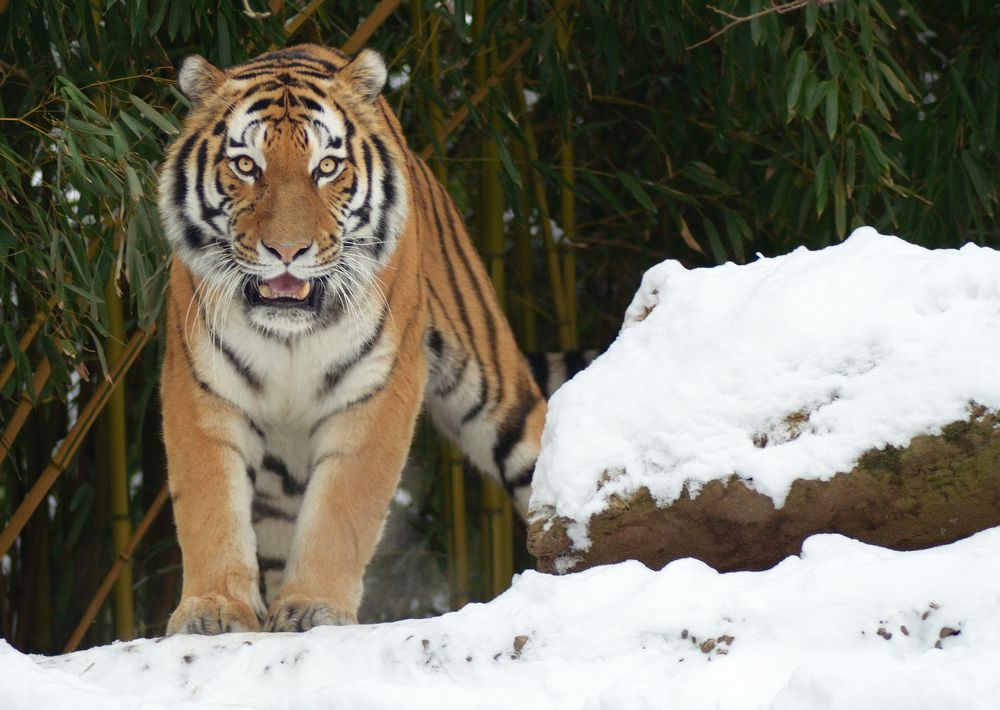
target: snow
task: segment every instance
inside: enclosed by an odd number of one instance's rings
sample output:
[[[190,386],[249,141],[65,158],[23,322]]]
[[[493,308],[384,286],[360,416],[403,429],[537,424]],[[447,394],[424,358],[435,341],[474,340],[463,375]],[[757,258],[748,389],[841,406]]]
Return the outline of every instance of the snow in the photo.
[[[303,634],[246,634],[137,640],[51,658],[21,654],[0,639],[0,710],[71,708],[75,710],[393,709],[644,710],[982,710],[1000,708],[1000,527],[946,546],[915,552],[890,551],[831,534],[806,539],[801,553],[766,571],[721,574],[695,559],[678,560],[655,572],[632,561],[564,576],[525,573],[499,598],[435,618],[364,626],[317,628]],[[646,486],[662,501],[734,472],[780,504],[794,478],[824,478],[850,467],[862,451],[886,444],[902,446],[913,436],[969,416],[969,402],[1000,406],[1000,386],[993,360],[1000,344],[1000,254],[972,246],[934,253],[864,228],[836,248],[690,272],[669,261],[648,271],[613,348],[554,396],[533,503],[583,521],[608,495]]]
[[[627,312],[623,329],[609,350],[552,396],[533,486],[532,510],[569,518],[568,532],[577,550],[590,547],[585,524],[614,495],[625,497],[645,486],[662,507],[677,499],[686,487],[693,496],[708,481],[736,476],[781,507],[795,479],[825,479],[850,470],[865,451],[890,445],[903,448],[915,435],[939,432],[942,425],[970,418],[970,403],[1000,408],[1000,372],[995,365],[1000,340],[1000,252],[970,244],[958,250],[928,250],[866,228],[857,229],[844,243],[815,252],[802,248],[779,258],[760,258],[751,264],[689,270],[670,260],[649,269]]]
[[[894,552],[829,534],[807,539],[801,557],[791,557],[769,571],[720,574],[696,560],[679,560],[656,572],[632,561],[560,577],[531,572],[519,576],[510,590],[489,604],[475,604],[437,618],[370,626],[318,628],[303,634],[236,634],[217,637],[181,636],[121,643],[54,658],[22,655],[0,641],[0,707],[9,710],[70,707],[76,710],[254,708],[277,710],[405,708],[409,709],[634,710],[672,709],[769,710],[965,710],[1000,707],[1000,565],[1000,527],[945,547],[915,552]]]

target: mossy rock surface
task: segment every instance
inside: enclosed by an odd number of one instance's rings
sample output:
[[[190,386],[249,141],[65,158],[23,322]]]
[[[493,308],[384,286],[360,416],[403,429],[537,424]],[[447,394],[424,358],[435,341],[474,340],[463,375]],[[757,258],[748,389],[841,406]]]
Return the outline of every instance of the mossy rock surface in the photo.
[[[817,533],[839,533],[865,542],[900,550],[920,549],[948,543],[1000,524],[1000,416],[977,408],[968,420],[945,425],[940,434],[915,437],[906,448],[888,448],[866,452],[852,471],[838,474],[826,481],[800,480],[794,483],[783,507],[776,509],[769,497],[755,492],[734,475],[727,480],[710,482],[694,498],[685,493],[670,505],[660,508],[644,488],[625,500],[613,500],[607,509],[587,523],[592,545],[588,551],[575,550],[565,528],[571,521],[559,517],[534,521],[529,530],[528,545],[542,572],[573,571],[635,558],[655,570],[678,558],[695,557],[721,571],[767,569],[788,556],[799,553],[804,538]]]

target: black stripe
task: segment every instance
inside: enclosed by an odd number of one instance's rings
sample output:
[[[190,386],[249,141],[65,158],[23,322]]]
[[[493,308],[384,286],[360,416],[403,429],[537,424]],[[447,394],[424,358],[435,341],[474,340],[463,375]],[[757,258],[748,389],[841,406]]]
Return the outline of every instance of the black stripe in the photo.
[[[434,394],[442,398],[446,397],[456,390],[460,383],[469,363],[470,358],[466,356],[457,368],[451,368],[451,380],[446,384],[442,384],[435,388]]]
[[[243,101],[256,94],[265,92],[278,90],[284,87],[276,81],[268,81],[262,83],[256,84],[250,87],[243,92],[237,100],[237,102]]]
[[[186,200],[188,187],[187,176],[186,172],[187,168],[187,162],[199,134],[193,134],[186,139],[181,145],[176,155],[174,166],[174,201],[177,206],[183,207]]]
[[[503,485],[509,496],[513,496],[515,489],[530,485],[533,479],[534,469],[535,467],[533,463],[531,466],[526,468],[515,476],[503,480]]]
[[[442,334],[438,330],[431,328],[427,336],[427,343],[434,355],[439,359],[442,355],[444,346]]]
[[[306,485],[295,480],[291,475],[287,467],[282,460],[271,454],[265,454],[262,461],[262,467],[280,478],[283,493],[287,496],[300,496],[304,494],[306,490]]]
[[[454,266],[451,262],[450,255],[443,242],[443,228],[437,202],[434,198],[427,167],[422,161],[415,161],[428,192],[431,199],[430,205],[436,229],[439,236],[439,244],[453,294],[465,332],[469,334],[470,340],[473,336],[474,331],[457,282]],[[488,396],[488,392],[483,363],[473,343],[469,342],[469,349],[476,361],[480,374],[480,393],[479,400],[465,415],[461,420],[464,425],[477,415],[485,406]]]
[[[255,496],[252,503],[252,523],[256,524],[265,519],[274,519],[289,522],[296,522],[297,516],[281,509],[265,497],[261,496]]]
[[[201,248],[205,242],[203,232],[196,226],[189,222],[185,221],[183,234],[185,241],[191,248],[196,250]]]
[[[211,337],[211,342],[216,349],[221,352],[234,369],[255,393],[260,393],[263,389],[263,382],[260,376],[255,373],[222,339],[220,335],[213,329],[209,328],[209,332]]]
[[[216,391],[205,381],[200,377],[195,365],[193,356],[189,348],[185,337],[182,331],[181,321],[179,315],[179,307],[175,301],[171,298],[171,305],[173,310],[172,314],[175,327],[175,337],[181,344],[182,352],[191,375],[202,391],[220,400],[230,407],[235,411],[239,412],[245,415],[239,407]],[[234,450],[242,457],[242,453],[233,445]]]
[[[543,392],[547,394],[551,394],[549,387],[549,363],[547,353],[541,353],[535,352],[526,355],[526,359],[536,383]]]
[[[270,557],[258,556],[258,568],[260,573],[262,574],[269,571],[283,571],[286,565],[286,561],[283,559]]]
[[[196,156],[196,168],[197,170],[195,188],[199,203],[202,221],[216,232],[222,234],[221,230],[210,221],[218,216],[222,211],[214,207],[208,202],[205,190],[205,176],[208,160],[208,141],[205,140],[200,143]]]
[[[361,140],[363,161],[365,166],[366,194],[363,203],[359,209],[355,211],[355,215],[359,216],[361,220],[359,227],[367,225],[371,216],[372,183],[373,177],[373,162],[370,148],[367,141]]]
[[[251,466],[247,466],[246,470],[247,476],[250,482],[252,487],[256,485],[257,475],[256,470]]]
[[[518,388],[515,404],[507,413],[497,429],[497,435],[493,450],[493,459],[501,476],[505,481],[507,469],[506,463],[516,444],[522,440],[527,417],[531,411],[538,403],[539,399],[530,386],[530,382],[522,375]]]
[[[399,133],[393,120],[391,119],[389,110],[387,107],[387,103],[381,96],[377,104],[383,116],[383,119],[396,140],[397,144],[401,146],[404,150],[404,151],[408,149],[406,138]]]
[[[383,141],[377,137],[372,138],[374,144],[384,171],[382,182],[383,199],[374,233],[374,255],[376,259],[380,259],[385,248],[388,237],[388,219],[390,215],[390,210],[395,204],[398,192],[394,180],[394,167],[391,162],[389,152]]]
[[[271,75],[277,72],[284,72],[303,73],[302,69],[319,73],[324,78],[329,79],[330,75],[338,72],[340,68],[329,62],[301,53],[293,53],[287,50],[280,50],[257,57],[234,68],[234,70],[242,72],[248,71],[265,72]],[[326,74],[316,71],[321,69],[326,70]],[[233,78],[238,78],[240,74],[235,74]]]
[[[327,94],[321,87],[314,83],[308,80],[302,80],[300,88],[306,88],[314,93],[317,97],[321,98],[325,98]]]
[[[316,112],[321,112],[323,109],[322,105],[316,101],[310,98],[300,95],[299,99],[304,106],[309,109]]]
[[[324,414],[316,421],[310,429],[309,434],[310,438],[316,435],[323,425],[333,417],[338,415],[358,405],[366,402],[373,398],[384,390],[392,374],[391,369],[387,376],[384,380],[364,394],[355,399]]]
[[[257,436],[263,440],[266,440],[266,435],[262,428],[258,424],[252,420],[247,420],[250,428]]]
[[[483,311],[487,333],[487,337],[493,364],[496,369],[497,381],[496,385],[498,393],[503,391],[503,374],[500,369],[501,364],[498,351],[497,328],[489,302],[485,296],[483,289],[472,266],[469,256],[466,251],[468,240],[461,240],[455,226],[455,208],[454,204],[445,192],[443,187],[435,179],[434,184],[440,191],[445,204],[445,209],[450,230],[449,234],[455,249],[458,253]],[[465,421],[471,420],[478,413],[478,409],[475,413],[467,413]],[[486,376],[485,370],[483,375],[484,381]]]
[[[379,321],[374,331],[350,360],[339,364],[327,371],[324,377],[323,385],[319,392],[319,397],[324,397],[330,394],[342,380],[349,370],[370,354],[381,338],[389,313],[388,308],[383,308]]]
[[[253,113],[269,107],[275,103],[271,98],[261,98],[254,102],[246,109],[245,113]]]

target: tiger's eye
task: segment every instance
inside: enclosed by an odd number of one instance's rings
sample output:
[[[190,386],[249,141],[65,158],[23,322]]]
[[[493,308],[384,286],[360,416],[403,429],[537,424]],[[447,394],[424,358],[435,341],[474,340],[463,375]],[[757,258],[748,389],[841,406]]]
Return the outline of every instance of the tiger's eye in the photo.
[[[257,170],[257,165],[249,156],[241,156],[235,159],[235,166],[239,172],[245,175],[253,175]]]
[[[333,158],[328,157],[323,159],[319,162],[318,169],[319,173],[324,176],[332,175],[331,174],[336,171],[337,161]]]

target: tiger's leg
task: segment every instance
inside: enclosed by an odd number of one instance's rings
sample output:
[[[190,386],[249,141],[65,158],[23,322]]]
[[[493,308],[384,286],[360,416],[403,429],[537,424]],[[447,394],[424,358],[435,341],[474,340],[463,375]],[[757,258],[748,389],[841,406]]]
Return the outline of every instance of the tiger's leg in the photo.
[[[545,403],[514,338],[481,261],[463,227],[462,217],[448,195],[423,161],[413,161],[411,175],[418,188],[417,201],[424,207],[426,240],[423,253],[431,326],[425,333],[429,378],[425,401],[437,427],[457,444],[480,471],[502,484],[522,518],[527,514],[531,483],[545,416]]]
[[[478,349],[468,346],[457,333],[432,329],[428,337],[429,377],[426,402],[437,427],[456,443],[476,467],[502,485],[522,518],[526,517],[535,463],[538,456],[547,405],[525,361],[517,349],[508,330],[506,336],[510,349],[500,351],[496,359],[491,348]],[[506,329],[506,322],[497,321]]]
[[[176,337],[168,339],[162,390],[165,440],[168,458],[168,476],[178,537],[182,551],[183,577],[181,602],[169,619],[167,633],[219,634],[224,632],[259,630],[264,609],[257,582],[256,544],[251,524],[251,486],[243,459],[235,443],[242,420],[226,403],[201,387],[196,380],[185,352],[181,334],[176,331]],[[172,312],[170,320],[178,320]]]
[[[270,631],[303,631],[315,626],[355,623],[362,594],[362,577],[378,541],[413,435],[425,378],[423,358],[418,342],[409,354],[399,354],[397,362],[406,362],[406,373],[394,371],[385,386],[367,401],[348,407],[329,419],[317,434],[318,454],[299,515],[284,583],[270,607],[265,628]]]

